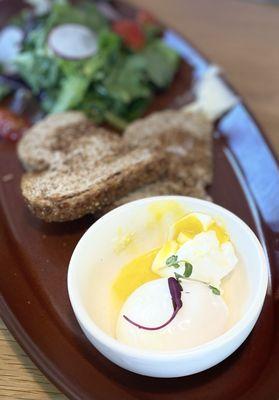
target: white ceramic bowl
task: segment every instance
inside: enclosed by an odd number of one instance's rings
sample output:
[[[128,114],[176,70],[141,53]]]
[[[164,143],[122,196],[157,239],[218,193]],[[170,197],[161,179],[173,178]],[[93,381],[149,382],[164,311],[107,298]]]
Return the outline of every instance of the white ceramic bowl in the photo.
[[[147,376],[158,377],[180,377],[200,372],[217,364],[234,352],[245,340],[253,328],[261,311],[267,289],[268,273],[268,264],[262,246],[250,228],[240,219],[232,213],[216,204],[188,197],[176,196],[162,196],[144,199],[129,203],[113,210],[94,223],[81,238],[74,251],[70,263],[68,273],[68,290],[72,306],[77,319],[83,331],[89,340],[103,355],[116,364],[130,371]],[[163,352],[142,350],[130,347],[119,342],[109,334],[108,312],[105,297],[112,279],[124,263],[145,251],[153,248],[162,243],[163,238],[158,231],[154,230],[154,234],[139,236],[137,240],[141,243],[138,247],[135,235],[147,226],[151,226],[149,209],[155,202],[177,202],[186,212],[204,212],[223,222],[244,264],[249,286],[249,293],[242,317],[225,333],[213,340],[197,347],[185,350]],[[157,215],[157,222],[162,216]]]

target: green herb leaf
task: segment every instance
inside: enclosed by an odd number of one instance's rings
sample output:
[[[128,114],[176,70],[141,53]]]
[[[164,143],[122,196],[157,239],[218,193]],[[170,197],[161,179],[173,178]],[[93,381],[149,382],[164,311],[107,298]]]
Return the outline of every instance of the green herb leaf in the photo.
[[[187,262],[185,262],[185,267],[184,274],[183,274],[185,278],[187,278],[191,276],[193,269],[193,267],[191,263]]]
[[[213,286],[209,285],[209,288],[212,290],[213,294],[218,295],[220,295],[220,290],[217,288]]]
[[[182,275],[175,272],[174,271],[174,275],[176,279],[180,284],[181,280],[182,279],[185,277],[183,276]]]
[[[177,255],[173,255],[169,257],[168,257],[166,261],[166,265],[169,266],[170,266],[177,262],[178,257]]]

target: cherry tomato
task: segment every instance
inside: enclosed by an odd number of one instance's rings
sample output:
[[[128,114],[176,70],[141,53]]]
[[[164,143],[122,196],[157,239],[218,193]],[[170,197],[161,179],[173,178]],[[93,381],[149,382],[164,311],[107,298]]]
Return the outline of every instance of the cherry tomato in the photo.
[[[9,110],[7,109],[2,108],[1,110],[0,108],[0,138],[6,139],[12,141],[17,141],[22,135],[24,131],[29,125],[25,119],[15,114]]]
[[[144,47],[145,43],[145,36],[143,32],[137,22],[130,20],[124,19],[126,20],[121,20],[114,22],[112,28],[123,40],[125,44],[129,47],[134,50],[139,50]]]

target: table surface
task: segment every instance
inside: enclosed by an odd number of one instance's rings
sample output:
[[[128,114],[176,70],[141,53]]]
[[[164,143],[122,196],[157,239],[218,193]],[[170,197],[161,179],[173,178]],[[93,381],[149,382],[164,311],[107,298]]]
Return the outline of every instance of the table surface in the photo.
[[[150,10],[168,25],[176,29],[191,40],[193,44],[218,65],[223,68],[231,83],[241,94],[259,121],[277,154],[279,154],[279,60],[279,7],[253,3],[243,0],[213,0],[209,1],[201,0],[129,0],[130,2]],[[10,334],[4,324],[0,322],[0,399],[12,400],[29,399],[27,400],[67,399],[44,376],[36,367]]]

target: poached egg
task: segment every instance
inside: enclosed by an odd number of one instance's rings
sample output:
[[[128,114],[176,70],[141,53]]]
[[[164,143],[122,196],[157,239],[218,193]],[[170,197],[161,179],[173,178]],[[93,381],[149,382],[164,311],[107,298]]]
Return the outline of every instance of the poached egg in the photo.
[[[166,236],[166,240],[162,247],[140,256],[132,261],[122,269],[113,286],[114,291],[121,303],[120,310],[116,326],[116,338],[121,342],[140,349],[165,351],[192,348],[198,346],[215,338],[227,330],[229,319],[229,310],[222,296],[220,288],[222,279],[230,273],[238,261],[228,234],[222,225],[216,222],[211,216],[201,213],[190,213],[177,220],[169,229]],[[181,297],[182,305],[173,319],[166,325],[174,311],[174,307],[167,278],[178,278],[177,274],[181,276],[179,280],[182,287]],[[191,264],[191,274],[186,277],[186,263]],[[145,329],[144,327],[150,328],[161,327],[154,330]],[[166,262],[171,257],[175,262]]]
[[[124,315],[142,325],[152,327],[160,325],[169,319],[173,311],[171,296],[169,291],[167,278],[161,278],[146,283],[136,289],[128,298],[121,309],[118,320],[116,330],[116,338],[121,342],[133,347],[149,350],[175,350],[191,348],[200,345],[213,339],[222,334],[226,329],[226,325],[228,317],[228,308],[221,296],[214,295],[209,287],[202,283],[183,280],[181,283],[183,289],[181,298],[183,305],[171,323],[163,328],[153,331],[138,328],[125,319]]]

